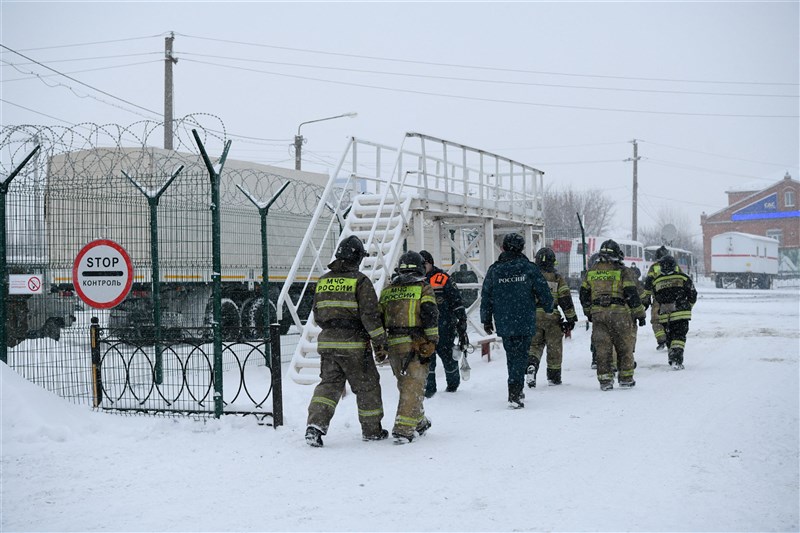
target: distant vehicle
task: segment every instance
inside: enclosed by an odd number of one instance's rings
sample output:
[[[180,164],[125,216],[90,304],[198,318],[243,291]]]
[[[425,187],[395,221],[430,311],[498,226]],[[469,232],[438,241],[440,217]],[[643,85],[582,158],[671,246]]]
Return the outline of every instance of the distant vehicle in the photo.
[[[778,241],[767,237],[737,232],[725,232],[712,237],[711,242],[711,275],[715,282],[717,288],[726,288],[732,286],[739,288],[752,288],[767,289],[771,288],[773,280],[778,272],[779,261],[778,252]]]
[[[665,247],[675,259],[682,271],[688,275],[694,270],[695,264],[693,253],[687,250],[665,245]],[[653,245],[644,247],[644,266],[643,273],[646,274],[652,264],[656,262],[656,251],[662,246],[658,245]]]
[[[574,238],[571,243],[566,267],[561,265],[561,272],[566,278],[569,286],[574,290],[580,286],[582,273],[584,268],[583,260],[584,254],[584,247],[581,238]],[[644,274],[644,245],[639,241],[624,239],[612,239],[619,244],[623,252],[625,265],[629,267],[634,263]],[[600,245],[611,237],[590,236],[586,238],[586,255],[587,262],[591,255],[599,251]]]

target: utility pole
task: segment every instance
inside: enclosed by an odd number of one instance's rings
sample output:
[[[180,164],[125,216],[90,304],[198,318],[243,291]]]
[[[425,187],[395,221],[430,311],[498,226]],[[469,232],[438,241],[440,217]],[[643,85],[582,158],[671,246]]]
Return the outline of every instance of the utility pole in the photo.
[[[295,162],[295,170],[301,170],[301,159],[302,161],[301,154],[302,146],[304,141],[304,137],[299,134],[299,127],[298,130],[298,134],[294,138]]]
[[[178,60],[173,55],[173,50],[174,32],[171,32],[169,36],[165,38],[165,79],[164,102],[164,149],[173,150],[173,74],[172,67]]]
[[[633,145],[633,158],[626,159],[626,161],[633,161],[633,175],[632,198],[632,223],[631,240],[637,240],[638,228],[638,161],[640,158],[638,155],[638,143],[636,139],[631,141]]]

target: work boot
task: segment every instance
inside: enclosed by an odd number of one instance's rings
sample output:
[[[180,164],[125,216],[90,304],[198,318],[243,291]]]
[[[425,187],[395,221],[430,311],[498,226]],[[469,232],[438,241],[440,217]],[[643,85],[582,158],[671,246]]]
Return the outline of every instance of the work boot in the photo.
[[[517,409],[524,408],[524,404],[522,396],[522,387],[509,385],[508,388],[508,402],[510,408]]]
[[[664,341],[659,341],[656,348],[657,351],[660,351],[666,348],[666,342]]]
[[[539,365],[539,360],[532,357],[530,363],[526,370],[526,375],[525,379],[527,384],[529,388],[536,388],[536,379],[538,371]]]
[[[323,445],[322,437],[323,433],[319,429],[315,427],[309,426],[306,431],[305,436],[306,443],[310,446],[315,447],[322,447]]]
[[[683,348],[670,348],[668,355],[668,361],[670,366],[675,370],[681,370],[684,368],[683,363]]]
[[[561,369],[551,369],[547,368],[547,377],[549,385],[558,385],[562,384],[561,377]]]
[[[419,436],[421,436],[432,426],[432,422],[426,417],[424,417],[422,421],[417,425],[416,431]]]
[[[433,390],[426,390],[424,394],[425,398],[431,399],[436,393],[436,391],[435,389]]]
[[[635,380],[631,378],[628,379],[619,381],[619,386],[622,388],[631,388],[635,386],[636,384]]]
[[[414,437],[413,435],[408,436],[397,433],[393,433],[392,435],[394,439],[393,442],[397,445],[401,445],[409,443],[413,441]]]
[[[362,434],[362,441],[376,441],[383,440],[388,438],[388,431],[385,429],[381,429],[378,433],[374,434]]]
[[[613,381],[603,381],[605,382],[600,382],[600,387],[601,391],[608,391],[613,389]]]
[[[451,392],[449,393],[456,392],[458,388],[458,385],[448,385],[446,388],[446,392]]]

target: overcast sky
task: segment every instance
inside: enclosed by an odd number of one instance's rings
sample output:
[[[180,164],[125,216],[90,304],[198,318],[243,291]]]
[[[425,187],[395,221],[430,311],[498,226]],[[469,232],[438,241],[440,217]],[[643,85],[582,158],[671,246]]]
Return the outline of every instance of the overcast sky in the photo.
[[[70,125],[84,122],[128,124],[147,118],[160,121],[163,110],[164,38],[175,31],[175,117],[205,112],[221,118],[233,141],[230,157],[293,168],[292,140],[302,122],[355,111],[359,116],[304,125],[304,169],[330,172],[351,136],[398,146],[405,131],[417,131],[498,153],[543,170],[547,184],[603,189],[616,200],[615,237],[629,235],[631,219],[632,139],[639,139],[639,226],[649,226],[662,204],[678,205],[694,225],[703,209],[710,214],[726,205],[725,189],[768,186],[788,172],[797,179],[799,151],[800,15],[797,2],[633,3],[380,3],[22,2],[0,1],[2,56],[0,71],[0,121],[3,126],[18,124]]]

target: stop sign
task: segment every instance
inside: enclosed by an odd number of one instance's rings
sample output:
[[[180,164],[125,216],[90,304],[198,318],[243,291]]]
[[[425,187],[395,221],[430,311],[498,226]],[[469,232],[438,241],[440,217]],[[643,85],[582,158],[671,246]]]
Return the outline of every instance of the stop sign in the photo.
[[[81,249],[74,262],[72,272],[73,284],[78,295],[85,303],[95,308],[105,309],[114,307],[123,301],[131,289],[133,278],[133,269],[131,260],[124,248],[114,241],[102,239],[90,242]]]

